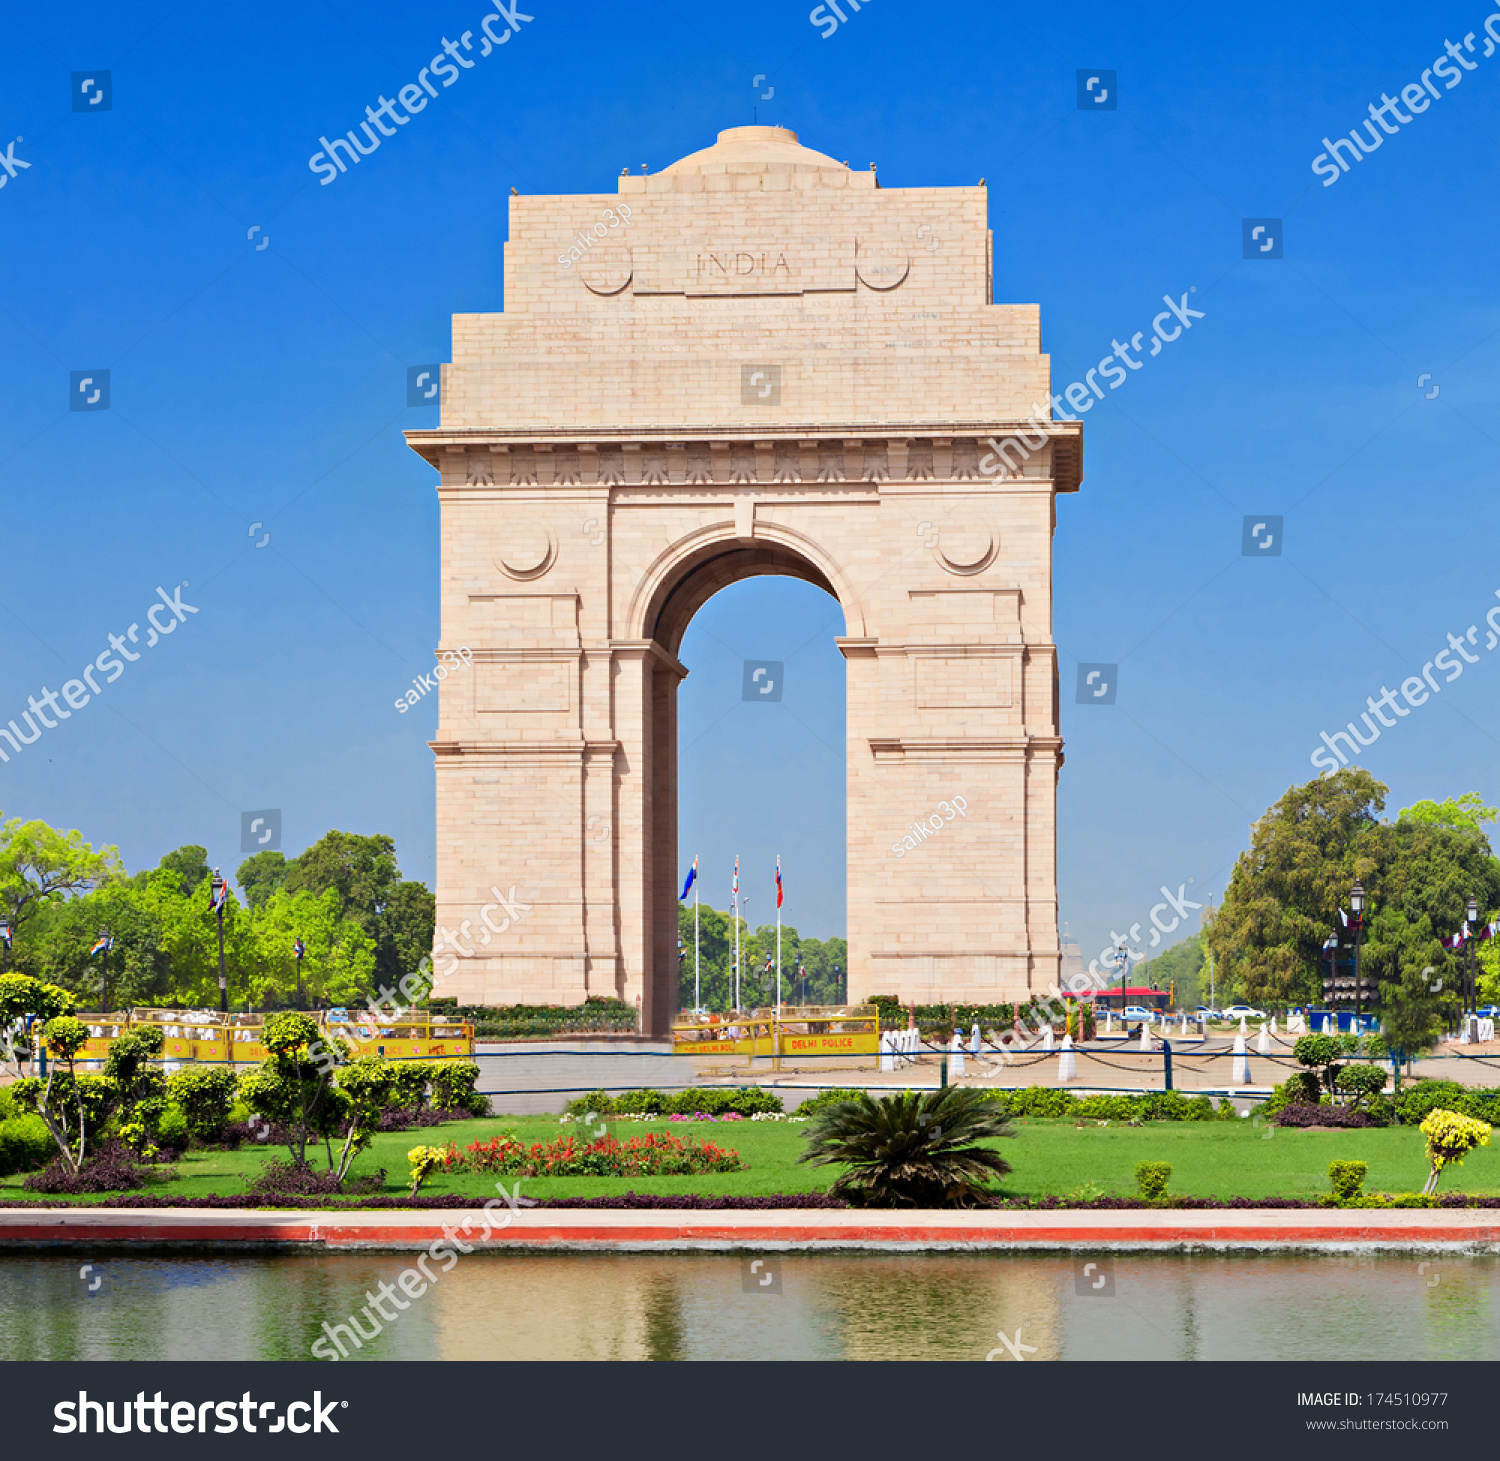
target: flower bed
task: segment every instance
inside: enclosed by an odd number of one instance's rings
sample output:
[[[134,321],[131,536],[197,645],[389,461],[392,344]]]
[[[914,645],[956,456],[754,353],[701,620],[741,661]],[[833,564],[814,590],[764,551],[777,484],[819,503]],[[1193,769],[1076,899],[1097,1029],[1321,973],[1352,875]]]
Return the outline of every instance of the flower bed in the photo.
[[[622,1141],[608,1135],[592,1141],[581,1141],[570,1134],[546,1143],[525,1144],[506,1134],[485,1142],[475,1142],[461,1151],[450,1143],[444,1165],[449,1172],[474,1171],[521,1177],[697,1175],[741,1171],[746,1166],[739,1153],[708,1142],[686,1141],[668,1134],[649,1133]]]

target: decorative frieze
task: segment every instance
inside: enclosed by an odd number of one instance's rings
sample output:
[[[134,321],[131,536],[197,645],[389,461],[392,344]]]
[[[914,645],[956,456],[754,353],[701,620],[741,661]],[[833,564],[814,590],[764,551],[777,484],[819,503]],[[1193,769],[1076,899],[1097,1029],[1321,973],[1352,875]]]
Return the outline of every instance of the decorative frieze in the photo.
[[[991,443],[1017,438],[1015,433],[1000,427],[982,437],[809,438],[799,437],[664,442],[647,440],[601,443],[434,443],[423,453],[442,472],[445,483],[528,487],[577,486],[713,486],[758,484],[891,482],[895,483],[996,481],[997,485],[1020,480],[1014,473],[982,470],[981,461],[995,461]],[[1057,491],[1076,491],[1079,454],[1070,434],[1062,430],[1039,452],[1031,450],[1024,475],[1029,482],[1050,482]]]

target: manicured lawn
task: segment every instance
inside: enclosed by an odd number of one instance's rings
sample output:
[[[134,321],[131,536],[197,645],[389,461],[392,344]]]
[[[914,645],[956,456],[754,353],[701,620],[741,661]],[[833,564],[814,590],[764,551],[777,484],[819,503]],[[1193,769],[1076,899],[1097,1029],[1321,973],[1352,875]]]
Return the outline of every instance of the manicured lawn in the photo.
[[[1252,1127],[1248,1121],[1077,1127],[1067,1118],[1019,1121],[1001,1148],[1014,1169],[1003,1185],[1008,1195],[1065,1196],[1089,1183],[1108,1192],[1135,1193],[1134,1165],[1144,1159],[1172,1164],[1171,1194],[1221,1197],[1314,1196],[1329,1191],[1327,1167],[1332,1160],[1363,1160],[1369,1164],[1366,1192],[1419,1190],[1427,1175],[1423,1139],[1413,1127],[1323,1132]],[[821,1190],[831,1182],[836,1170],[798,1165],[806,1125],[768,1122],[658,1122],[611,1122],[610,1131],[622,1138],[652,1132],[692,1135],[741,1152],[748,1169],[734,1174],[633,1178],[582,1177],[521,1179],[523,1194],[536,1198],[599,1196],[624,1192],[756,1195]],[[461,1147],[508,1130],[528,1144],[583,1130],[550,1117],[491,1117],[378,1137],[354,1165],[356,1176],[387,1169],[384,1192],[396,1196],[407,1190],[405,1152],[415,1145],[456,1143]],[[247,1147],[233,1153],[191,1153],[176,1166],[177,1177],[151,1189],[162,1194],[236,1194],[268,1158],[285,1155],[285,1150]],[[1446,1175],[1439,1190],[1500,1195],[1500,1147],[1482,1148]],[[496,1195],[495,1179],[480,1173],[433,1177],[422,1189],[424,1194],[460,1194],[482,1200]],[[20,1176],[0,1180],[0,1199],[23,1195]]]

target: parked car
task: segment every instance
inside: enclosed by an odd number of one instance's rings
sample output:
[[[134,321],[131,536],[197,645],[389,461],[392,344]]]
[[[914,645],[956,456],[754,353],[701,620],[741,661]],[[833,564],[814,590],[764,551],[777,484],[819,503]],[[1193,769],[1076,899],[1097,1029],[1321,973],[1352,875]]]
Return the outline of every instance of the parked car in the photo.
[[[1159,1017],[1159,1012],[1139,1006],[1127,1006],[1123,1011],[1123,1018],[1127,1021],[1153,1021]]]
[[[1236,1021],[1242,1018],[1260,1020],[1268,1018],[1265,1012],[1246,1005],[1233,1005],[1225,1009],[1222,1013],[1222,1018],[1229,1020]]]
[[[1198,1016],[1215,1020],[1223,1018],[1221,1011],[1204,1006],[1199,1006],[1196,1012]]]

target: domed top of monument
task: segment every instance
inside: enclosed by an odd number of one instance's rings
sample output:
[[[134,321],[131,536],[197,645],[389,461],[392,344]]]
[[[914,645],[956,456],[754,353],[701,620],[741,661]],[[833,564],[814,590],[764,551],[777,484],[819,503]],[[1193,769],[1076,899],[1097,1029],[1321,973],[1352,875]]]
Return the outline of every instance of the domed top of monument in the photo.
[[[678,160],[653,175],[621,175],[617,190],[621,195],[687,193],[779,193],[836,188],[865,192],[879,189],[874,172],[861,172],[801,144],[795,131],[775,126],[742,126],[721,131],[715,144]]]
[[[721,131],[714,145],[680,159],[663,170],[667,174],[687,174],[781,172],[816,170],[849,171],[846,165],[800,144],[797,134],[786,128],[775,126],[742,126]]]

